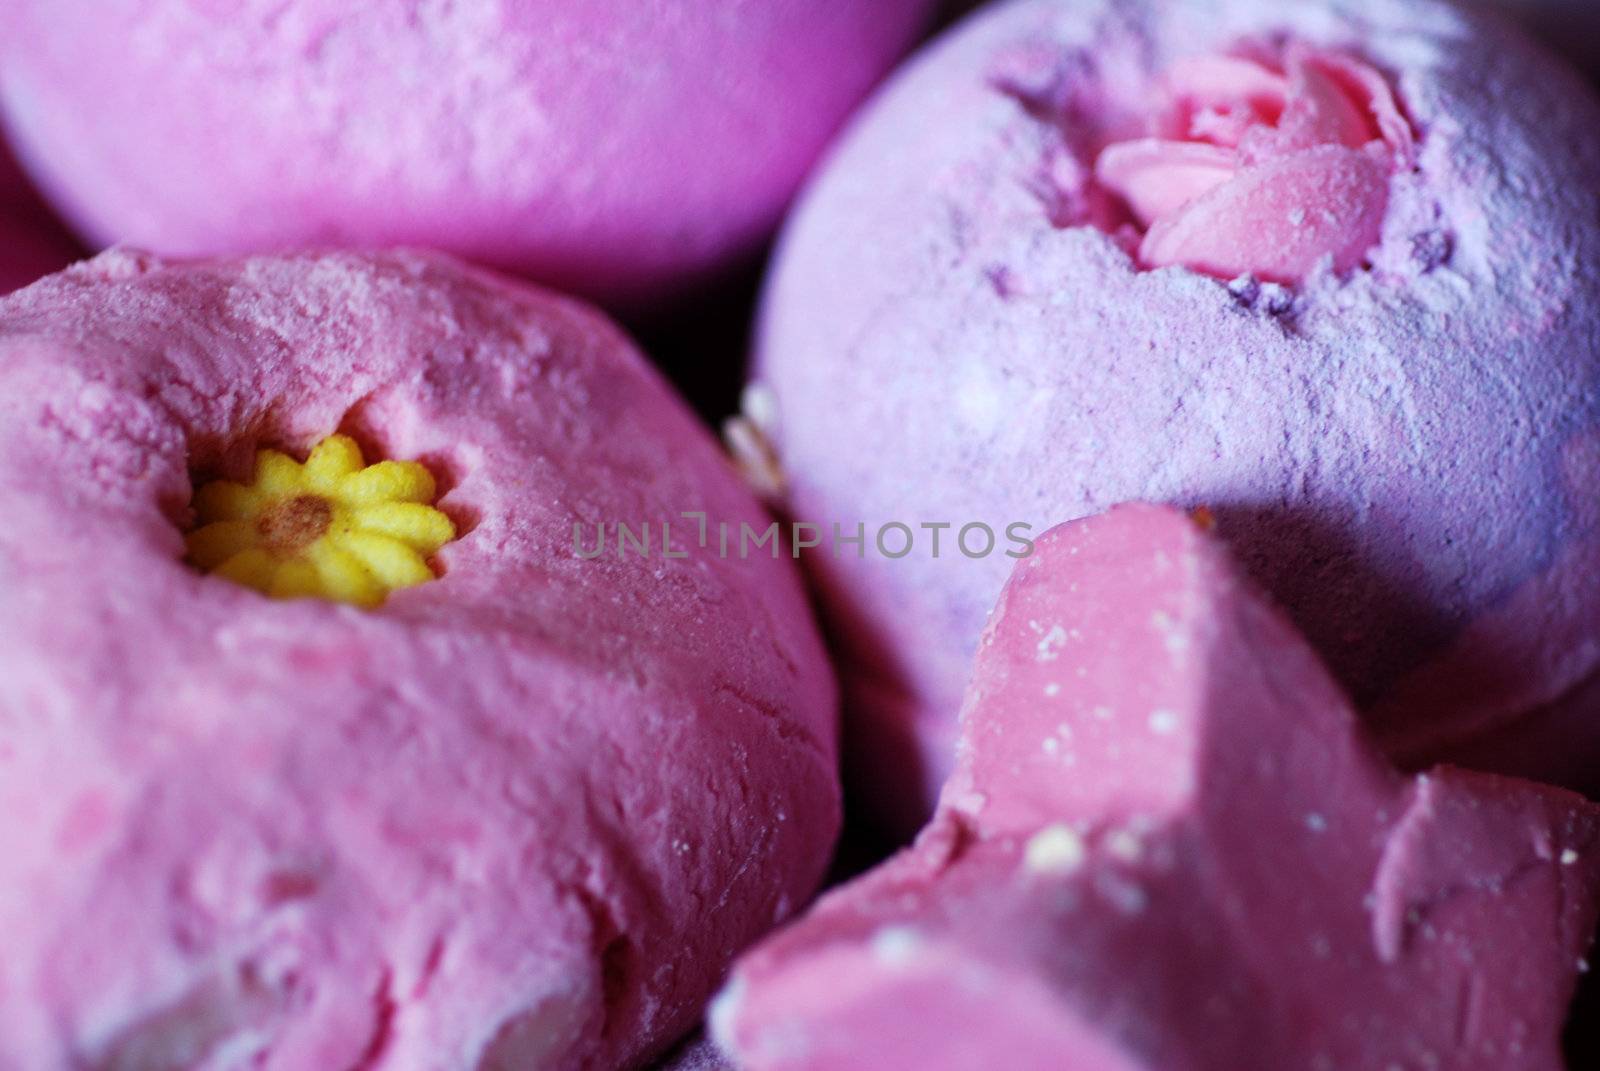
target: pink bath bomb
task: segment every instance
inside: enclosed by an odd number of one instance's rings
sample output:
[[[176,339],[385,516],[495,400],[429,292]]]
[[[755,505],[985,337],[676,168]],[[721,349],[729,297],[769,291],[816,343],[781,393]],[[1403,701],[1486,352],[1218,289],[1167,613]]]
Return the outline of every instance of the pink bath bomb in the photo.
[[[1564,790],[1444,767],[1412,779],[1397,774],[1359,730],[1355,713],[1309,647],[1215,541],[1178,512],[1137,505],[1051,531],[1014,574],[985,633],[963,715],[962,756],[933,823],[910,851],[824,899],[810,915],[741,960],[712,1017],[718,1040],[745,1071],[986,1071],[1236,1071],[1247,1068],[1359,1071],[1561,1071],[1560,1029],[1600,911],[1600,807]]]
[[[59,206],[94,244],[128,241],[172,254],[214,254],[329,245],[421,245],[440,248],[616,302],[644,303],[751,251],[769,231],[829,136],[924,26],[934,0],[508,0],[500,3],[304,0],[289,3],[199,4],[184,0],[15,0],[0,15],[0,95],[30,165]]]
[[[51,216],[13,160],[4,144],[0,142],[0,295],[30,284],[43,276],[59,270],[81,255],[70,237]]]
[[[732,954],[804,901],[825,869],[838,820],[833,681],[790,562],[722,557],[679,540],[672,556],[577,558],[573,525],[674,516],[686,505],[754,525],[762,514],[708,437],[616,329],[586,307],[424,254],[292,256],[185,264],[114,251],[0,301],[0,865],[0,1066],[11,1068],[515,1069],[638,1066],[692,1028]],[[437,554],[438,579],[396,592],[376,611],[316,600],[273,601],[183,561],[193,484],[237,469],[261,443],[296,453],[340,428],[374,457],[427,464],[461,535]]]
[[[1466,748],[1491,768],[1595,786],[1600,775],[1600,514],[1593,489],[1600,484],[1600,219],[1600,105],[1578,77],[1503,27],[1429,0],[1286,4],[1242,0],[1019,0],[981,12],[913,61],[865,112],[810,190],[783,240],[763,312],[748,418],[767,431],[796,517],[852,535],[865,522],[868,548],[811,554],[845,657],[851,775],[869,808],[912,830],[950,766],[957,709],[975,641],[1012,562],[1000,551],[968,559],[953,542],[964,524],[1047,526],[1135,498],[1210,509],[1255,576],[1284,605],[1401,760],[1419,766]],[[893,558],[872,546],[872,532],[894,522],[917,530],[913,553]],[[1450,675],[1470,666],[1477,690],[1422,686]]]

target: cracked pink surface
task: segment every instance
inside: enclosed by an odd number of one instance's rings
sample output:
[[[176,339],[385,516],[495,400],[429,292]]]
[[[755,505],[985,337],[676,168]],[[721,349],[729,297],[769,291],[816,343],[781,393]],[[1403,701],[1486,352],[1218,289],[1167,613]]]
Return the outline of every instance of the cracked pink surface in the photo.
[[[826,867],[838,821],[833,679],[790,564],[761,557],[578,561],[571,551],[573,521],[669,516],[689,504],[735,523],[764,516],[708,436],[614,327],[584,306],[425,254],[297,256],[186,264],[111,252],[0,302],[0,814],[0,1067],[134,1071],[249,1066],[285,1071],[626,1066],[646,1061],[693,1027],[730,956],[808,898]],[[237,472],[258,440],[298,451],[342,426],[377,456],[425,460],[442,479],[441,505],[466,532],[438,556],[444,575],[369,612],[317,601],[275,602],[185,567],[180,533],[194,470]]]
[[[311,0],[210,4],[178,0],[9,0],[0,13],[0,96],[26,156],[56,202],[92,243],[128,242],[175,255],[242,253],[306,246],[426,245],[524,273],[557,287],[630,304],[655,300],[751,252],[769,234],[808,168],[849,113],[915,38],[931,15],[935,0],[696,0],[692,3],[641,3],[636,0],[535,0],[461,4],[429,0]]]
[[[1175,510],[1135,504],[1052,530],[1011,577],[982,641],[963,715],[960,760],[933,821],[910,850],[829,896],[804,918],[742,958],[711,1016],[718,1041],[746,1071],[850,1071],[889,1067],[938,1070],[1235,1071],[1240,1068],[1477,1071],[1560,1071],[1559,1031],[1600,911],[1600,806],[1560,789],[1444,767],[1410,779],[1397,773],[1365,736],[1354,711],[1311,649],[1216,540]]]
[[[861,115],[809,189],[783,237],[764,301],[752,379],[767,390],[771,437],[789,482],[788,511],[818,525],[1031,522],[1035,531],[1133,499],[1213,508],[1227,537],[1406,763],[1429,763],[1489,735],[1529,744],[1481,756],[1492,769],[1599,789],[1600,600],[1587,555],[1597,531],[1582,489],[1600,485],[1600,457],[1577,449],[1600,423],[1600,224],[1593,207],[1600,180],[1600,104],[1577,76],[1510,30],[1432,0],[1281,4],[1244,0],[1014,0],[981,10],[905,66]],[[1179,266],[1143,270],[1115,200],[1093,171],[1107,146],[1140,142],[1164,113],[1176,70],[1191,102],[1260,77],[1214,65],[1263,42],[1311,57],[1343,57],[1381,75],[1413,137],[1393,128],[1378,151],[1413,161],[1389,175],[1377,241],[1348,273],[1317,270],[1292,287],[1246,277],[1228,283]],[[847,773],[866,810],[908,836],[926,816],[953,755],[955,719],[974,646],[1011,562],[931,556],[927,537],[909,558],[811,556],[845,663]],[[1347,76],[1334,80],[1366,108],[1322,110],[1314,129],[1367,128],[1288,155],[1363,153],[1396,118]],[[1468,641],[1497,692],[1493,706],[1467,712],[1418,684]],[[1132,160],[1118,182],[1165,218],[1183,208],[1150,196],[1150,161]],[[1182,155],[1162,157],[1153,175],[1181,195],[1216,178],[1182,172]],[[1268,201],[1230,219],[1243,239]],[[1243,135],[1284,132],[1281,119],[1246,123]],[[1314,198],[1300,222],[1312,233],[1324,202]]]

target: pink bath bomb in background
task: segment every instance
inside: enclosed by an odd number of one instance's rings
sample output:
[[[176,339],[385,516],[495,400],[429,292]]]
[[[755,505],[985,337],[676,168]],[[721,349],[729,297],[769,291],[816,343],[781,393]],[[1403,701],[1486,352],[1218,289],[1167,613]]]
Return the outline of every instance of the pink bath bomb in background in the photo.
[[[1445,767],[1409,779],[1389,767],[1308,645],[1230,559],[1227,548],[1176,511],[1133,505],[1051,531],[1016,569],[984,634],[963,716],[960,760],[933,821],[911,850],[827,896],[806,917],[742,958],[711,1016],[717,1039],[744,1071],[987,1071],[1238,1071],[1242,1068],[1476,1071],[1561,1071],[1560,1029],[1590,948],[1600,898],[1600,806],[1564,790]]]
[[[865,110],[809,190],[786,232],[764,301],[747,418],[766,432],[796,518],[851,534],[864,521],[869,545],[809,555],[845,658],[849,777],[869,808],[906,833],[924,817],[953,757],[955,717],[975,643],[1013,560],[998,551],[967,558],[953,538],[965,524],[1050,526],[1134,498],[1212,509],[1222,535],[1305,633],[1399,760],[1417,766],[1464,751],[1497,770],[1590,785],[1600,767],[1600,587],[1594,563],[1600,427],[1600,105],[1581,78],[1505,26],[1430,0],[1279,4],[1249,0],[1017,0],[979,12],[914,59]],[[872,531],[896,522],[918,531],[914,552],[893,558],[872,547]],[[1438,685],[1467,665],[1472,688]],[[946,524],[938,558],[927,525]]]
[[[115,250],[0,301],[0,793],[0,1067],[48,1071],[72,1068],[503,1069],[640,1066],[692,1029],[733,954],[805,902],[825,871],[839,820],[833,679],[792,562],[719,556],[678,539],[673,555],[576,557],[573,526],[675,516],[688,503],[730,523],[762,524],[762,512],[701,427],[613,326],[585,306],[428,254],[291,256],[181,263]],[[458,535],[437,553],[436,578],[395,592],[376,610],[311,599],[274,600],[184,562],[194,486],[236,473],[262,444],[297,454],[337,430],[355,438],[369,458],[427,465]]]
[[[766,236],[827,139],[931,17],[934,0],[506,0],[490,3],[317,0],[219,5],[175,0],[17,0],[0,13],[0,97],[25,159],[57,204],[91,243],[130,242],[175,255],[244,252],[314,245],[419,245],[439,248],[613,301],[634,304],[661,297],[751,251]]]

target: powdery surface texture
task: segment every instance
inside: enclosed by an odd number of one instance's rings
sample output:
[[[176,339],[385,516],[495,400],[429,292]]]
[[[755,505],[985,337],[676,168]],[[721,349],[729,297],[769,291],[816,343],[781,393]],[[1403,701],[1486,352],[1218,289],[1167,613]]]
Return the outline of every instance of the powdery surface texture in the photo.
[[[964,714],[960,761],[932,824],[910,850],[824,900],[804,919],[743,958],[711,1014],[716,1038],[747,1071],[853,1071],[877,1068],[1117,1071],[1377,1071],[1422,1067],[1445,1071],[1562,1071],[1559,1033],[1600,909],[1600,807],[1566,791],[1442,766],[1414,779],[1395,773],[1359,729],[1355,713],[1309,647],[1215,541],[1174,510],[1136,505],[1053,530],[1010,580],[982,643]]]
[[[1506,28],[1427,0],[1277,3],[1236,0],[1019,0],[980,12],[920,55],[875,100],[834,154],[789,226],[765,300],[754,378],[798,518],[824,526],[930,522],[1053,525],[1132,498],[1211,508],[1253,574],[1286,607],[1397,757],[1414,766],[1456,755],[1502,770],[1593,788],[1600,754],[1600,504],[1600,226],[1593,200],[1600,183],[1600,105],[1576,76]],[[1173,63],[1281,39],[1362,59],[1388,79],[1415,136],[1415,164],[1392,175],[1377,245],[1344,277],[1324,268],[1293,287],[1208,277],[1181,267],[1139,271],[1123,236],[1093,225],[1105,206],[1091,166],[1104,145],[1140,135]],[[936,561],[926,532],[910,557],[812,555],[846,659],[847,770],[867,806],[903,832],[917,828],[950,766],[958,705],[975,644],[1012,561],[1000,553],[968,561],[946,541]],[[1312,227],[1321,204],[1291,209]]]
[[[712,443],[618,331],[586,307],[422,254],[297,256],[183,264],[114,251],[0,302],[0,811],[0,1066],[36,1069],[502,1069],[636,1066],[691,1030],[732,954],[806,900],[824,872],[838,824],[833,682],[797,579],[788,563],[712,556],[577,559],[572,525],[673,516],[684,507],[755,525],[762,514]],[[441,506],[465,533],[437,556],[442,578],[395,595],[377,612],[315,601],[275,602],[184,565],[181,536],[194,476],[246,477],[257,444],[298,451],[342,428],[377,458],[423,460],[442,480]]]
[[[624,0],[508,0],[460,4],[442,0],[261,0],[221,5],[183,0],[17,0],[0,13],[0,94],[25,156],[53,197],[92,243],[130,242],[172,254],[246,253],[310,245],[419,245],[440,248],[617,302],[650,302],[747,252],[766,235],[827,140],[928,21],[934,0],[702,0],[666,4]]]

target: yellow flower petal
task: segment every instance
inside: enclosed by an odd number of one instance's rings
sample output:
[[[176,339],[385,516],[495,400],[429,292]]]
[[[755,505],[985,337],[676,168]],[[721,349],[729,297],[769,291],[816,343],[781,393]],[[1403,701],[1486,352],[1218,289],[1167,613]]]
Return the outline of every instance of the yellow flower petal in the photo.
[[[230,558],[214,571],[216,575],[263,593],[269,592],[279,563],[263,550],[253,548],[241,552]]]
[[[207,524],[220,521],[252,520],[257,516],[261,507],[261,496],[252,488],[231,481],[219,480],[204,485],[195,492],[193,504],[199,524]]]
[[[300,492],[306,488],[305,474],[301,465],[285,454],[274,450],[262,450],[257,453],[254,486],[264,498],[282,497]]]
[[[431,503],[436,493],[436,484],[430,472],[421,464],[414,462],[384,461],[366,468],[340,481],[335,493],[341,501],[353,507],[385,502]]]
[[[270,593],[274,598],[285,599],[322,597],[324,593],[321,577],[317,569],[308,561],[301,557],[284,563],[278,570],[271,587]]]
[[[222,521],[204,526],[189,534],[185,540],[189,559],[197,567],[203,570],[213,570],[238,554],[256,546],[257,534],[255,526],[247,521]]]
[[[436,578],[418,552],[402,542],[386,536],[352,530],[334,537],[335,544],[357,558],[377,580],[391,591],[414,586]]]
[[[435,579],[425,559],[458,535],[452,521],[430,504],[438,491],[432,475],[420,462],[388,460],[365,468],[360,447],[347,436],[334,435],[315,446],[304,465],[279,451],[263,450],[257,454],[254,482],[247,486],[221,480],[197,489],[194,504],[200,526],[185,538],[192,564],[276,598],[323,598],[372,608],[382,603],[389,592]]]
[[[324,440],[313,449],[305,465],[305,471],[310,485],[318,491],[331,493],[341,479],[361,470],[365,463],[360,449],[353,439],[343,435],[334,435]]]
[[[352,554],[336,545],[330,539],[323,539],[309,547],[308,556],[320,577],[323,595],[328,598],[363,606],[376,606],[382,602],[386,593],[378,579]]]
[[[386,502],[356,508],[349,514],[347,523],[356,529],[396,539],[425,556],[430,556],[456,537],[455,526],[445,514],[429,506],[416,503]]]

